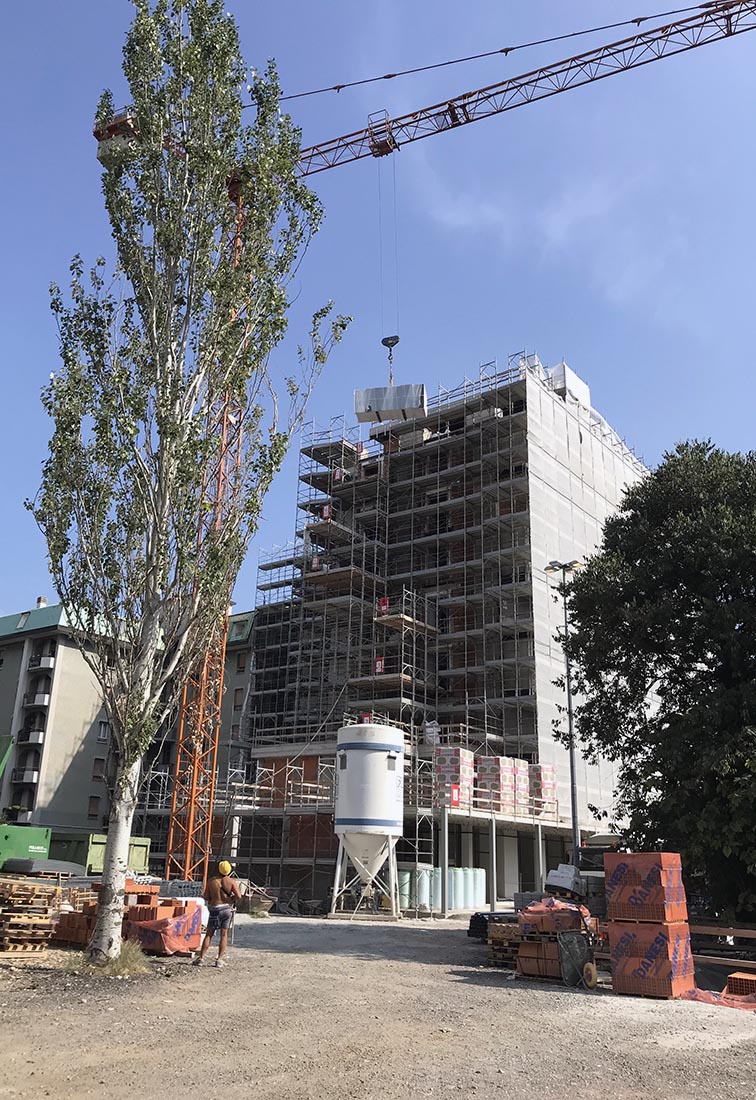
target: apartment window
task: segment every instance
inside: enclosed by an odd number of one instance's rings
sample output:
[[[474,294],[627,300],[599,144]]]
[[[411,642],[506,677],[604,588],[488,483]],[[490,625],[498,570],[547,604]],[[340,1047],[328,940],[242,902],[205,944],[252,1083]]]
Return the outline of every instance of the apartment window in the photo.
[[[93,767],[92,778],[95,780],[100,780],[104,778],[105,774],[105,766],[106,762],[105,758],[95,758],[93,762]]]
[[[240,738],[240,725],[237,723],[231,725],[231,741],[238,741]]]
[[[236,711],[242,708],[244,696],[244,688],[240,687],[234,690],[233,705],[233,709]]]
[[[100,807],[100,798],[97,796],[90,796],[88,803],[88,817],[90,819],[99,817]]]
[[[242,673],[246,671],[247,655],[245,651],[237,653],[236,669],[237,673]]]
[[[102,743],[109,741],[110,731],[110,725],[109,721],[99,721],[97,740]]]

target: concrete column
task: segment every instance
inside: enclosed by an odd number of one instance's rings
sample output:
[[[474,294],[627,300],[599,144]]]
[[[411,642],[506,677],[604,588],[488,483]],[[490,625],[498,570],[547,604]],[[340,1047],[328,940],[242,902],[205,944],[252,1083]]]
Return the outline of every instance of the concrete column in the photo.
[[[519,866],[517,840],[517,836],[505,836],[500,838],[501,842],[499,846],[502,858],[499,864],[499,873],[504,884],[503,895],[508,899],[512,899],[515,892],[519,891]]]
[[[463,827],[461,835],[461,866],[466,867],[473,867],[473,835],[472,826],[469,827]]]
[[[447,918],[449,911],[449,895],[448,884],[449,862],[449,812],[448,807],[442,807],[441,811],[439,847],[440,851],[441,897],[441,917]]]
[[[490,851],[489,874],[489,893],[490,911],[495,913],[497,898],[497,885],[498,881],[497,868],[497,844],[496,821],[492,815],[490,823]]]
[[[535,887],[536,891],[543,891],[545,879],[545,857],[543,835],[543,831],[540,822],[537,822],[535,826],[534,841],[534,867]]]

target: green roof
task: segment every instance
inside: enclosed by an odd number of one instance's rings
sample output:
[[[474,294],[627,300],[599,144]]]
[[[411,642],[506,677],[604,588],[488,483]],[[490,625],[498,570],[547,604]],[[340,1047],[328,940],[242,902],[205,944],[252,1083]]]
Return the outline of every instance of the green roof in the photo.
[[[255,614],[254,610],[242,613],[234,614],[229,617],[227,644],[232,645],[248,642]]]
[[[57,628],[66,628],[68,624],[62,604],[58,604],[19,612],[12,615],[0,617],[0,640],[15,636],[23,636],[30,633]]]

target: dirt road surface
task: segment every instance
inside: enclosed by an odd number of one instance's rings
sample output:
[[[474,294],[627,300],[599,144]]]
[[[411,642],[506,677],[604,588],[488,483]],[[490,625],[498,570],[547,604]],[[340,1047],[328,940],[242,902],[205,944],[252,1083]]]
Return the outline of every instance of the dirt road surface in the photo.
[[[572,1094],[583,1100],[627,1100],[641,1096],[680,1100],[750,1096],[756,1076],[756,1014],[696,1004],[647,1000],[508,980],[502,972],[484,967],[485,947],[467,940],[463,923],[403,922],[397,925],[281,918],[259,920],[239,916],[228,968],[192,967],[187,960],[159,960],[145,979],[127,980],[76,977],[60,966],[62,951],[30,963],[0,956],[0,1097],[66,1100],[92,1096],[136,1100],[170,1097],[311,1100],[408,1100],[465,1096],[506,1100]]]

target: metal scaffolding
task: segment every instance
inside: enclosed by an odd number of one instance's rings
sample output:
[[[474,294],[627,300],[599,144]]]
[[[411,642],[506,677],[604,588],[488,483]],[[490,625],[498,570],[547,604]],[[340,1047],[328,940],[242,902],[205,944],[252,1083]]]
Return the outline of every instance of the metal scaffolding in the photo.
[[[325,899],[333,867],[332,792],[324,769],[333,769],[336,731],[347,722],[384,721],[404,730],[407,766],[405,835],[399,849],[399,860],[433,865],[438,848],[438,816],[431,801],[434,745],[458,744],[482,755],[507,755],[535,763],[540,759],[536,699],[532,528],[527,395],[533,378],[553,398],[551,380],[535,357],[517,356],[502,371],[493,363],[480,367],[479,376],[430,400],[426,417],[371,426],[365,438],[339,416],[325,429],[309,426],[300,453],[295,540],[260,556],[250,687],[242,737],[253,762],[236,801],[236,860],[258,882]],[[643,468],[604,421],[588,407],[580,412],[582,426],[625,463]],[[528,816],[548,819],[542,807]],[[311,795],[306,806],[296,791]]]

